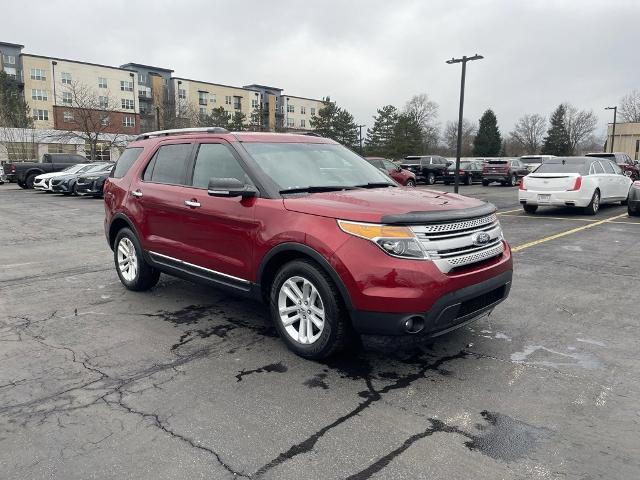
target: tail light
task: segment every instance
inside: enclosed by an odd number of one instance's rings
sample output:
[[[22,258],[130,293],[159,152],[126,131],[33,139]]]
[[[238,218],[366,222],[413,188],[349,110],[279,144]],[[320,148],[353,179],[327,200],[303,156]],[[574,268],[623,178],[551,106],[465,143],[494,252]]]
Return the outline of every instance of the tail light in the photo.
[[[11,172],[14,173],[16,172],[16,165],[12,164],[11,167]]]
[[[519,190],[526,190],[525,185],[525,177],[522,177],[520,181]]]
[[[634,181],[633,184],[634,187],[636,187],[640,188],[640,181]]]
[[[576,177],[574,186],[568,191],[575,191],[580,190],[582,182],[582,178],[583,177],[579,176],[577,177]]]
[[[462,169],[459,169],[459,174],[463,174],[466,172]]]

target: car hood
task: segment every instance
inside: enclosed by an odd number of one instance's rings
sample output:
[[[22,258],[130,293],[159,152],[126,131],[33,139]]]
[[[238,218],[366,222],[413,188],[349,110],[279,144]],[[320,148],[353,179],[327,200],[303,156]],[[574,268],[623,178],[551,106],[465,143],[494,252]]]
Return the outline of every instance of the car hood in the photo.
[[[55,177],[58,180],[62,180],[64,181],[82,176],[84,174],[77,173],[73,173],[75,174],[66,174]]]
[[[354,221],[377,223],[401,224],[422,223],[433,221],[443,221],[449,218],[456,219],[476,217],[496,211],[494,206],[478,200],[451,193],[432,190],[411,188],[387,188],[385,189],[367,189],[317,193],[289,196],[284,199],[284,207],[289,210],[308,214]]]
[[[105,179],[110,176],[110,172],[95,172],[93,173],[81,174],[80,177],[83,178]]]

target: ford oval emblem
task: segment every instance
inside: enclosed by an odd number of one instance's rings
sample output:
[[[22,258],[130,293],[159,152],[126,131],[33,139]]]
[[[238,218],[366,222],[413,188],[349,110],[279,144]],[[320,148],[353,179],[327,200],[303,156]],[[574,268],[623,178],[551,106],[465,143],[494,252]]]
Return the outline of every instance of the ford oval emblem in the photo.
[[[491,238],[489,234],[485,232],[481,232],[477,233],[472,236],[472,241],[474,245],[478,246],[482,246],[487,244],[490,242]]]

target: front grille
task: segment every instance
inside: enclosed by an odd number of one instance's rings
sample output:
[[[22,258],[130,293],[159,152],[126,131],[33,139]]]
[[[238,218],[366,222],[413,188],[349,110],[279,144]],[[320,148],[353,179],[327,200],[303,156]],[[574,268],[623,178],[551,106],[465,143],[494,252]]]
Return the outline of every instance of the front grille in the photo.
[[[504,246],[501,226],[495,214],[463,221],[445,223],[436,225],[420,225],[411,227],[414,232],[431,259],[443,273],[447,273],[454,269],[480,262],[499,256],[504,252]],[[477,241],[480,233],[484,237],[488,236],[484,243]]]
[[[501,287],[479,296],[462,302],[458,311],[457,318],[461,318],[483,309],[500,300],[504,297],[505,290],[506,286],[501,286]]]

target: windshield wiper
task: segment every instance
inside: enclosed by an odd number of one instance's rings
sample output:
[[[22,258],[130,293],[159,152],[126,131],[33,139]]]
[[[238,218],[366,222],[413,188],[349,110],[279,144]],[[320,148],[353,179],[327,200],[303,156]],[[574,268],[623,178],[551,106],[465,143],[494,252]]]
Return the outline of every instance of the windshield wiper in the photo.
[[[368,182],[370,183],[360,185],[356,185],[356,187],[361,188],[384,188],[392,186],[396,186],[392,184],[387,182]]]
[[[352,186],[336,185],[332,186],[328,185],[326,186],[316,186],[298,187],[280,190],[279,193],[282,194],[295,193],[299,193],[310,192],[308,193],[323,192],[335,191],[346,190],[352,190],[357,187]]]

